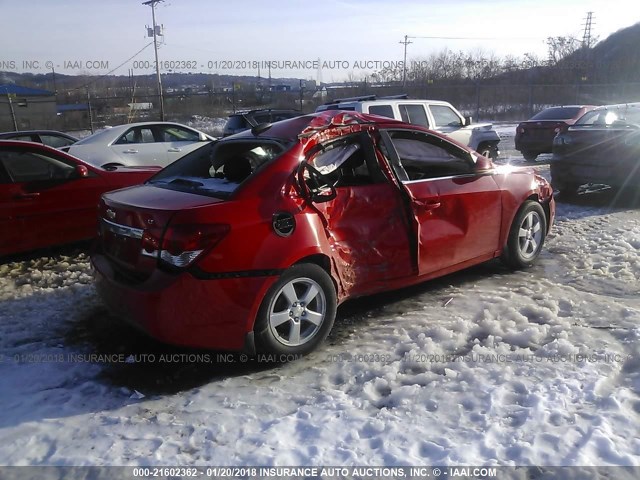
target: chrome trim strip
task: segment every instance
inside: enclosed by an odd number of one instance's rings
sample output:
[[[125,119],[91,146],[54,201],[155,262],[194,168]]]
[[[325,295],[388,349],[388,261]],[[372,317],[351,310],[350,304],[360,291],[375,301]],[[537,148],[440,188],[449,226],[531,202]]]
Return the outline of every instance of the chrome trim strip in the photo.
[[[473,173],[468,174],[464,174],[456,175],[441,177],[437,177],[421,179],[413,180],[402,181],[401,184],[411,184],[419,182],[435,181],[442,180],[448,180],[458,178],[464,178],[469,177],[480,176],[483,174]],[[493,173],[493,171],[490,172]]]
[[[113,233],[119,235],[136,239],[141,239],[143,235],[144,231],[133,227],[125,226],[114,223],[106,219],[102,218],[101,220],[106,228]]]

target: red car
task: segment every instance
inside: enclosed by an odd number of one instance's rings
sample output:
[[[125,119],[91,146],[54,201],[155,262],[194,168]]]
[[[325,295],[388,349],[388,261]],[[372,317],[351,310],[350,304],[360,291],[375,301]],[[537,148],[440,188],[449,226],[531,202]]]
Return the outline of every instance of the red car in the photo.
[[[513,267],[528,267],[537,258],[554,217],[555,206],[549,182],[529,170],[495,166],[490,160],[437,133],[387,118],[351,112],[327,111],[258,127],[203,147],[165,168],[144,185],[105,194],[100,205],[101,230],[96,253],[92,256],[98,290],[109,308],[163,342],[189,346],[286,354],[304,354],[315,348],[330,332],[338,305],[350,298],[408,286],[498,257]]]
[[[540,153],[552,153],[553,141],[555,136],[562,131],[565,131],[569,126],[574,124],[583,114],[597,107],[589,105],[570,105],[566,106],[558,106],[547,108],[538,113],[528,120],[519,124],[516,129],[515,144],[515,148],[522,153],[525,160],[530,161],[534,161]]]
[[[96,215],[100,196],[108,191],[143,182],[160,169],[156,168],[121,169],[109,172],[93,167],[78,159],[56,149],[44,145],[29,142],[0,140],[0,256],[93,238],[96,234]]]

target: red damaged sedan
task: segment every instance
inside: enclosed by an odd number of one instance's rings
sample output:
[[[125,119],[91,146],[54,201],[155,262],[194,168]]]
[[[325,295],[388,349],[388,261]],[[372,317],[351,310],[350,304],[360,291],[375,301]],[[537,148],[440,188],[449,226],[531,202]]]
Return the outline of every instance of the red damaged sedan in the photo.
[[[348,299],[411,285],[498,257],[515,269],[529,266],[537,259],[554,218],[555,207],[549,182],[529,170],[495,166],[490,160],[435,132],[386,118],[350,112],[331,111],[263,125],[200,148],[165,168],[143,185],[103,195],[100,210],[101,226],[97,252],[93,256],[97,288],[108,307],[161,341],[189,346],[283,354],[305,354],[322,342],[332,327],[338,305]]]
[[[160,168],[131,168],[108,172],[91,166],[80,160],[59,150],[38,143],[0,140],[0,256],[93,238],[96,234],[96,215],[100,196],[108,191],[144,182]]]

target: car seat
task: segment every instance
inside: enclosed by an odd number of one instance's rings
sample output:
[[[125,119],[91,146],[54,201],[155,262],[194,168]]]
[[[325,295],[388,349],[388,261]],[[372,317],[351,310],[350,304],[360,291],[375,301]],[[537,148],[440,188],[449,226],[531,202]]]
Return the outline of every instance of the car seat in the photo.
[[[223,168],[225,178],[231,182],[240,183],[252,174],[252,167],[250,161],[246,157],[238,156],[234,156],[225,160]]]

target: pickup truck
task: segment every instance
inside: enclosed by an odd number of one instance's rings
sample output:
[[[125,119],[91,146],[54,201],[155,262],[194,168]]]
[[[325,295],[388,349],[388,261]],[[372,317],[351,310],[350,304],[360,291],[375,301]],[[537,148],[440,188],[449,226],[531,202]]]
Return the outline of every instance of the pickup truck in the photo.
[[[409,99],[404,95],[378,98],[374,95],[339,99],[317,106],[316,112],[328,110],[349,110],[389,117],[409,123],[421,126],[440,132],[469,147],[486,157],[494,159],[499,155],[499,136],[490,123],[472,124],[472,117],[465,117],[449,103],[444,101],[416,99]]]

